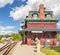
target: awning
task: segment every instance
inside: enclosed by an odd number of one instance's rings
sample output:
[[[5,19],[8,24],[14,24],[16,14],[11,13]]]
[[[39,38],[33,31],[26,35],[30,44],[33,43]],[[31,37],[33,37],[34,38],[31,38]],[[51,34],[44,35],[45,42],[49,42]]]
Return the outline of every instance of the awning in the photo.
[[[27,28],[22,31],[60,31],[60,29],[56,28]]]

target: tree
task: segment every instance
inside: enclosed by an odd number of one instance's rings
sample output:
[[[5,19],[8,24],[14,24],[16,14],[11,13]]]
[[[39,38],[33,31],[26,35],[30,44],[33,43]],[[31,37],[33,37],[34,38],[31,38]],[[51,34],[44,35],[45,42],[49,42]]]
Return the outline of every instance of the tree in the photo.
[[[24,35],[24,31],[22,31],[18,30],[18,32],[22,37]]]
[[[0,35],[0,41],[2,39],[3,35]]]
[[[58,33],[57,36],[57,40],[60,41],[60,33]]]
[[[3,35],[7,38],[11,36],[7,34]]]
[[[15,40],[19,41],[22,40],[22,36],[16,33],[12,33],[11,35],[13,40],[15,41]]]

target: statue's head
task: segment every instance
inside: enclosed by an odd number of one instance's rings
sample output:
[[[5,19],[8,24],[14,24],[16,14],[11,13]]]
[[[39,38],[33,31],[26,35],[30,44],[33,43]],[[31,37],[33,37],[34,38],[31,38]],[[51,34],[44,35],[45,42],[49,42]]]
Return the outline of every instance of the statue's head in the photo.
[[[35,41],[38,41],[40,39],[36,38],[35,37]]]

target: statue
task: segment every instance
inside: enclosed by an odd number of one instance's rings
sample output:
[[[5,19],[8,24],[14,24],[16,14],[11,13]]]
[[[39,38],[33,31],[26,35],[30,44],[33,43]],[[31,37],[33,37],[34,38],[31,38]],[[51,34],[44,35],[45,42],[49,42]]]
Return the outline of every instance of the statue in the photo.
[[[37,49],[36,48],[38,54],[39,52],[40,54],[40,40],[37,38],[35,38],[35,42]]]

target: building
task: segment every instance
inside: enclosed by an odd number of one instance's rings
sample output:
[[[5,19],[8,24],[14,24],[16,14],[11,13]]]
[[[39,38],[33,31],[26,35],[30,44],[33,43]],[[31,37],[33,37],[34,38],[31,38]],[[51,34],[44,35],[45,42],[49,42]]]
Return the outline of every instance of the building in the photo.
[[[54,45],[56,45],[57,42],[56,37],[57,32],[59,32],[60,30],[60,29],[57,28],[57,24],[58,20],[56,20],[55,15],[54,17],[53,11],[46,11],[46,7],[45,9],[44,4],[40,4],[39,9],[39,11],[30,11],[29,14],[24,21],[22,27],[23,30],[22,31],[24,32],[23,37],[23,42],[29,45],[32,45],[33,43],[34,40],[35,42],[35,38],[38,37],[40,41],[41,45],[44,45],[44,42],[48,40],[51,42],[47,43],[51,46]]]

